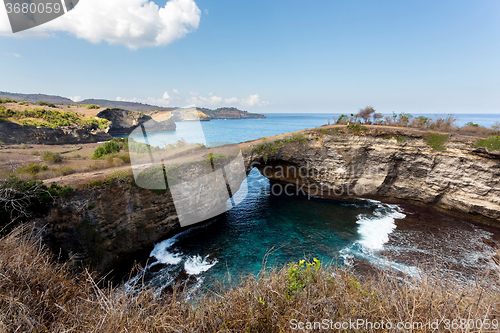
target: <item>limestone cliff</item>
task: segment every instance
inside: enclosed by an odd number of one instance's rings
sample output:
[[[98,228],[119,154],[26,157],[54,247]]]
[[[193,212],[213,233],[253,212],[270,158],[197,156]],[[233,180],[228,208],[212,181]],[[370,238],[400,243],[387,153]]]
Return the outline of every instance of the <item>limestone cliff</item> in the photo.
[[[326,128],[305,132],[303,137],[286,136],[265,142],[255,142],[245,150],[245,160],[248,169],[256,167],[271,181],[294,185],[315,195],[336,196],[340,197],[353,196],[367,197],[374,196],[387,196],[420,201],[500,220],[500,155],[498,151],[489,152],[484,148],[477,148],[473,146],[477,139],[453,136],[445,143],[445,150],[436,151],[425,140],[429,133],[409,130],[395,130],[373,127],[365,131],[352,132],[344,128]]]
[[[113,134],[129,134],[138,126],[144,123],[148,122],[148,131],[150,132],[171,131],[176,129],[176,127],[173,116],[168,116],[162,115],[159,121],[154,120],[151,116],[138,112],[119,109],[110,109],[108,108],[98,113],[97,117],[109,120],[110,122],[108,133]]]
[[[171,195],[168,191],[161,194],[157,194],[133,185],[129,182],[114,181],[100,186],[79,188],[71,195],[58,201],[46,218],[36,220],[35,224],[42,229],[45,242],[55,253],[60,255],[62,260],[69,261],[70,267],[86,266],[90,264],[98,271],[107,273],[113,269],[119,269],[123,263],[127,263],[125,270],[130,269],[130,264],[138,253],[142,258],[147,257],[156,242],[176,233],[180,228]]]
[[[9,144],[65,144],[88,143],[93,143],[101,141],[107,141],[113,138],[104,129],[99,129],[97,125],[91,125],[65,126],[57,128],[25,126],[10,122],[0,121],[0,141]]]

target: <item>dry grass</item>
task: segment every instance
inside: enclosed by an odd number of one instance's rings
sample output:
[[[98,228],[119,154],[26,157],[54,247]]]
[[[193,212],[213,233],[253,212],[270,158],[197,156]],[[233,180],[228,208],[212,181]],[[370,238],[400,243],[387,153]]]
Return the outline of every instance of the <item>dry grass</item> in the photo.
[[[133,295],[125,293],[122,288],[99,287],[89,273],[76,277],[67,272],[64,267],[54,264],[49,253],[40,246],[36,236],[23,234],[21,229],[17,230],[0,240],[0,331],[49,332],[291,332],[290,320],[317,322],[326,319],[336,322],[363,319],[373,322],[425,322],[439,320],[442,328],[446,319],[500,319],[500,301],[497,287],[490,284],[484,276],[473,285],[461,286],[445,276],[425,277],[406,283],[381,272],[375,276],[361,279],[353,273],[336,268],[305,264],[267,270],[256,277],[244,278],[238,287],[227,288],[222,286],[217,290],[201,295],[196,302],[187,303],[175,287],[172,293],[157,298],[151,290],[144,290]],[[369,329],[365,332],[379,331]]]

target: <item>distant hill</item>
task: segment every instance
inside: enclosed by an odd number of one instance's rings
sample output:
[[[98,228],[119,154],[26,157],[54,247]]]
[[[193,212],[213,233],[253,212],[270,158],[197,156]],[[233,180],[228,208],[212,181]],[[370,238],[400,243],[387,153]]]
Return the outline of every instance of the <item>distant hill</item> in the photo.
[[[115,101],[100,99],[88,99],[75,103],[71,99],[64,97],[52,95],[38,94],[25,94],[4,92],[0,91],[0,98],[6,98],[21,101],[26,101],[32,103],[37,103],[41,101],[48,103],[67,105],[68,104],[81,104],[85,105],[90,104],[94,104],[98,105],[102,108],[115,108],[133,111],[147,112],[160,111],[172,111],[178,109],[174,107],[163,107],[140,103],[135,102]],[[252,113],[247,111],[243,111],[233,107],[224,107],[213,110],[212,109],[196,107],[196,110],[200,111],[204,114],[199,118],[203,120],[218,119],[234,119],[257,118],[265,118],[265,115]],[[176,121],[183,121],[190,120],[188,115],[180,116],[181,111],[177,112]]]
[[[38,94],[30,94],[12,93],[0,91],[0,98],[4,98],[13,99],[19,101],[26,101],[32,103],[36,103],[40,101],[56,104],[70,104],[75,103],[71,99],[59,96],[52,95]]]
[[[177,109],[174,107],[163,107],[150,105],[141,103],[131,102],[117,101],[113,101],[101,99],[88,99],[78,102],[78,104],[96,104],[102,107],[107,108],[117,108],[130,110],[135,111],[140,111],[144,112],[151,111],[171,111]]]
[[[206,108],[196,108],[200,111],[207,115],[212,119],[236,119],[257,118],[266,118],[265,115],[253,113],[246,111],[240,110],[234,107],[222,107],[214,110]]]

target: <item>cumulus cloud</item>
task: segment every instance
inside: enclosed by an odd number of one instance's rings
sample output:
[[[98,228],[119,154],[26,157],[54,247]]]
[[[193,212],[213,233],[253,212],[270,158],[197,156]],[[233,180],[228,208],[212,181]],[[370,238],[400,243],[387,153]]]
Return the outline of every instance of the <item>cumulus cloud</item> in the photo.
[[[149,97],[145,99],[135,98],[127,98],[117,97],[116,100],[121,101],[133,102],[147,104],[162,106],[180,106],[186,104],[191,106],[206,107],[238,106],[243,107],[264,106],[270,103],[266,101],[261,101],[258,94],[253,94],[246,98],[240,99],[236,97],[226,98],[210,93],[208,95],[204,96],[194,92],[189,92],[190,97],[186,98],[177,90],[173,88],[174,95],[171,97],[167,90],[160,98]]]
[[[74,102],[78,102],[82,100],[83,100],[81,96],[72,96],[74,97],[69,97],[69,99],[70,99]]]
[[[190,92],[191,97],[186,100],[187,103],[192,104],[199,106],[209,106],[213,107],[228,106],[234,106],[234,105],[247,107],[250,106],[259,106],[268,105],[269,103],[265,101],[261,101],[258,94],[251,95],[247,98],[239,99],[237,97],[223,98],[219,96],[209,93],[207,97],[201,96],[198,94]]]
[[[85,39],[93,43],[98,43],[105,41],[111,44],[124,45],[131,49],[154,46],[167,45],[193,31],[197,29],[199,25],[201,13],[194,0],[169,0],[164,7],[160,7],[152,1],[148,0],[80,0],[77,6],[66,14],[52,21],[29,30],[55,32],[59,31],[68,32],[79,38]],[[7,23],[2,19],[0,28],[4,30]],[[6,19],[6,14],[1,17]]]
[[[170,103],[169,99],[165,97],[166,92],[163,96],[163,98],[159,98],[149,97],[145,99],[135,98],[127,98],[119,97],[121,96],[116,97],[116,101],[128,102],[132,102],[146,104],[160,106],[168,106]]]

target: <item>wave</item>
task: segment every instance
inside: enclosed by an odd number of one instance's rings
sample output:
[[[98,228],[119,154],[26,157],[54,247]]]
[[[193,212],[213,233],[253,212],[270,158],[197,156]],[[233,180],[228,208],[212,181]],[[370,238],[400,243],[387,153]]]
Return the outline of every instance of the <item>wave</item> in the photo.
[[[208,259],[208,256],[207,256],[203,258],[199,255],[195,255],[187,259],[184,263],[184,270],[190,275],[198,275],[206,271],[215,265],[218,262],[215,258],[211,263]]]

